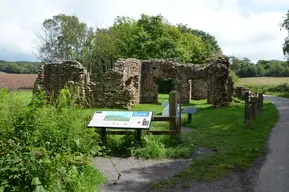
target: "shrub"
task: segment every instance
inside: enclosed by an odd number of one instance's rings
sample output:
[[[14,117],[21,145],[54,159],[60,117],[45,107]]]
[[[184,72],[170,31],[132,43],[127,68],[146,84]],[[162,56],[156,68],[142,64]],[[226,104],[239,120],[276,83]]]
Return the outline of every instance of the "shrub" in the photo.
[[[255,92],[261,93],[276,92],[289,92],[289,84],[287,83],[282,83],[284,84],[274,85],[244,85],[247,87],[251,90]]]
[[[229,74],[232,78],[234,83],[238,82],[239,80],[239,78],[234,71],[230,70]]]
[[[102,180],[101,174],[90,164],[90,157],[93,155],[100,155],[103,150],[98,144],[99,138],[92,130],[86,128],[87,122],[78,110],[72,105],[67,103],[65,96],[66,92],[64,90],[57,105],[45,105],[41,96],[34,98],[28,106],[20,100],[13,96],[13,93],[9,93],[4,88],[0,92],[0,132],[1,136],[0,143],[0,191],[31,191],[35,190],[46,191],[96,191],[98,185]]]
[[[273,87],[270,87],[268,90],[268,91],[273,92],[289,92],[289,84],[285,83],[279,85],[277,85]]]
[[[143,144],[144,146],[142,148],[138,147],[131,148],[131,154],[134,156],[144,158],[152,158],[156,159],[161,158],[187,158],[191,156],[194,149],[194,145],[192,140],[191,142],[191,138],[187,133],[186,135],[185,133],[178,136],[171,137],[166,135],[156,137],[154,136],[148,135],[144,136],[143,140]]]

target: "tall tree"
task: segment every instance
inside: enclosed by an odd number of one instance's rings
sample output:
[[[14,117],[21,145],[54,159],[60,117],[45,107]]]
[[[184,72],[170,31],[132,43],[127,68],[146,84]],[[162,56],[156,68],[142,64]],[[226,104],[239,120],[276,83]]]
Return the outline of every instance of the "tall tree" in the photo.
[[[175,26],[168,23],[168,21],[161,15],[152,16],[144,14],[142,14],[140,19],[136,20],[126,17],[117,17],[112,28],[110,30],[113,35],[117,37],[117,44],[120,56],[125,58],[130,57],[141,59],[159,58],[168,59],[173,59],[182,63],[192,62],[197,63],[203,63],[204,59],[203,54],[205,48],[202,40],[198,37],[190,33],[184,33]]]
[[[182,24],[177,24],[178,28],[183,32],[186,32],[191,33],[200,38],[203,42],[205,46],[205,49],[203,53],[204,54],[204,58],[208,59],[216,56],[222,54],[222,53],[221,49],[215,37],[212,35],[208,33],[201,30],[194,29],[190,28],[186,25]]]
[[[36,54],[40,60],[45,61],[50,61],[56,59],[80,59],[82,50],[87,40],[89,30],[88,29],[86,24],[79,21],[76,16],[69,16],[64,14],[56,15],[49,19],[47,19],[42,23],[43,33],[38,35],[37,44],[37,52]]]
[[[230,69],[236,73],[236,75],[239,71],[241,67],[241,60],[234,56],[231,56],[230,58],[231,62]]]
[[[283,23],[281,23],[281,27],[288,31],[288,35],[284,40],[283,47],[283,51],[284,55],[287,59],[289,62],[289,10],[288,10],[286,15],[285,15]]]

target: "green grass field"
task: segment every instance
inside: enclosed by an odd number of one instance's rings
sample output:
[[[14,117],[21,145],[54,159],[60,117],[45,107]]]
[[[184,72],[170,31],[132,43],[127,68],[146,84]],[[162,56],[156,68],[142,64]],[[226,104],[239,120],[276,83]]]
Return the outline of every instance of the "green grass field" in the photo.
[[[289,77],[253,77],[251,78],[240,78],[238,82],[237,81],[236,86],[245,86],[251,89],[252,91],[276,96],[285,97],[289,98]]]
[[[239,81],[237,82],[236,83],[237,86],[242,85],[277,85],[285,83],[288,83],[289,85],[289,77],[253,77],[249,78],[239,78]]]
[[[87,126],[94,112],[101,109],[93,109],[61,108],[46,107],[39,109],[42,115],[36,115],[36,121],[28,127],[35,125],[34,129],[43,131],[34,139],[45,138],[48,140],[55,140],[57,148],[61,149],[66,146],[71,150],[80,150],[77,146],[81,147],[82,141],[86,147],[82,150],[94,149],[94,155],[100,155],[104,153],[108,155],[120,155],[133,156],[143,158],[191,158],[196,146],[209,148],[213,153],[193,160],[191,167],[183,171],[172,179],[154,185],[158,187],[164,184],[168,185],[189,178],[203,180],[213,180],[225,175],[230,171],[244,169],[248,168],[256,157],[263,152],[266,139],[270,131],[277,119],[277,112],[273,104],[266,102],[264,106],[264,111],[252,123],[250,128],[246,127],[244,121],[244,103],[231,103],[229,106],[217,109],[206,103],[206,99],[205,100],[192,101],[187,105],[182,105],[182,109],[186,106],[193,106],[198,108],[198,112],[194,114],[192,123],[187,124],[187,115],[182,113],[182,124],[193,129],[191,132],[185,132],[178,136],[173,137],[165,135],[157,136],[144,134],[142,137],[143,141],[143,147],[137,146],[133,135],[120,136],[112,135],[108,136],[108,148],[102,149],[97,142],[98,135],[90,136],[85,133],[88,129]],[[153,111],[155,115],[160,114],[164,108],[161,103],[168,100],[168,95],[159,95],[159,104],[138,104],[134,106],[132,110],[136,111],[146,110]],[[14,107],[20,102],[13,102],[13,98],[22,102],[23,103],[16,109],[20,111],[22,106],[23,110],[27,110],[24,106],[28,104],[31,98],[31,92],[27,91],[13,92],[10,97]],[[153,122],[150,128],[156,130],[163,130],[168,129],[168,122]],[[60,135],[59,131],[70,131],[66,134]],[[2,109],[2,113],[6,115],[10,111]],[[63,140],[66,137],[71,140],[70,143]],[[4,121],[4,116],[1,116],[0,123]],[[102,179],[97,179],[96,186]],[[5,106],[9,108],[8,102]],[[85,184],[84,180],[81,184]]]

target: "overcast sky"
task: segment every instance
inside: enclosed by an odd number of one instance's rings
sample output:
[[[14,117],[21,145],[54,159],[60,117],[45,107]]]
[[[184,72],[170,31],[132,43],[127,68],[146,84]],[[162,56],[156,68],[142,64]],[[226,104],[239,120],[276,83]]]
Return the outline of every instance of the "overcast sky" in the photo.
[[[0,60],[8,60],[12,61],[23,60],[35,61],[33,41],[36,39],[36,33],[40,31],[42,22],[46,19],[60,13],[77,16],[82,21],[93,27],[107,27],[112,25],[113,21],[116,16],[128,16],[138,19],[141,13],[153,15],[160,14],[167,18],[170,23],[175,24],[179,23],[188,24],[189,27],[205,31],[215,36],[225,55],[233,55],[241,58],[246,57],[255,63],[260,59],[275,59],[284,60],[282,49],[282,45],[287,34],[286,30],[280,30],[279,24],[283,21],[283,18],[289,8],[289,0],[144,0],[146,1],[138,0],[0,0]]]

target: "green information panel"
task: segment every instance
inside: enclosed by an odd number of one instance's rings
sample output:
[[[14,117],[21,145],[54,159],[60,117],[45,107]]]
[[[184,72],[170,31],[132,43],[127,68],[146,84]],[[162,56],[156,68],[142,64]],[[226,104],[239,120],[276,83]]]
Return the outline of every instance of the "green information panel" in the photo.
[[[87,127],[111,128],[123,128],[142,129],[149,129],[151,121],[152,116],[152,112],[142,111],[96,111],[93,116],[92,119]]]

